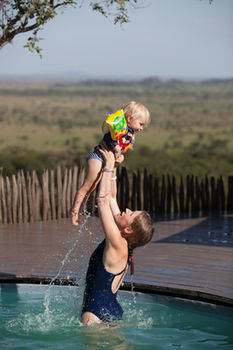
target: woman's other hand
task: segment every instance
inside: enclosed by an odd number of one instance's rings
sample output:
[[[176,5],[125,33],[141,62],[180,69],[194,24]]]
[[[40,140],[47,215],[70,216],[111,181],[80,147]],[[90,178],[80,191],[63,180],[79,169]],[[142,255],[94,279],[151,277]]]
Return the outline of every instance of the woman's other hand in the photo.
[[[105,160],[105,167],[107,167],[113,169],[115,165],[115,157],[113,152],[107,148],[104,142],[103,141],[98,149],[103,156]]]

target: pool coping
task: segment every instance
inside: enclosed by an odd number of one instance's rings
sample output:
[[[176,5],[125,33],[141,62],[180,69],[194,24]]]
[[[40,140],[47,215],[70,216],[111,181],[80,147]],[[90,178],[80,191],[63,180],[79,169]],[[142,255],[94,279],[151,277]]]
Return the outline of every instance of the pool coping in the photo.
[[[154,294],[170,296],[174,297],[179,298],[202,302],[231,307],[233,307],[233,299],[213,294],[200,291],[181,288],[169,287],[163,286],[159,286],[152,284],[133,282],[133,286],[130,282],[124,281],[120,287],[120,290],[125,290],[134,292],[138,292]],[[0,276],[0,283],[9,283],[32,284],[50,285],[51,281],[53,285],[57,285],[64,286],[68,285],[71,286],[78,286],[79,278],[71,278],[69,279],[61,277],[37,276]]]

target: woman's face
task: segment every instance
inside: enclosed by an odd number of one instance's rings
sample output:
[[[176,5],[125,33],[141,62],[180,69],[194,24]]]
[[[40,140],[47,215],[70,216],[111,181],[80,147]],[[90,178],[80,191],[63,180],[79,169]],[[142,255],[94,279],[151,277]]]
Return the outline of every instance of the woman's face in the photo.
[[[132,211],[128,208],[120,214],[115,217],[116,222],[119,228],[122,229],[127,227],[131,225],[136,217],[143,211]]]

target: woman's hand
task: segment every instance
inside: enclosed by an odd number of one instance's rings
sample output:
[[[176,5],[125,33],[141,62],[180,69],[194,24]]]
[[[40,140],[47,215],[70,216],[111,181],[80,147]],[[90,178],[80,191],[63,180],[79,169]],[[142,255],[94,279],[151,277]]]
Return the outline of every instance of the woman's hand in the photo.
[[[116,158],[115,162],[115,166],[118,167],[124,160],[124,155],[122,154],[117,158]]]

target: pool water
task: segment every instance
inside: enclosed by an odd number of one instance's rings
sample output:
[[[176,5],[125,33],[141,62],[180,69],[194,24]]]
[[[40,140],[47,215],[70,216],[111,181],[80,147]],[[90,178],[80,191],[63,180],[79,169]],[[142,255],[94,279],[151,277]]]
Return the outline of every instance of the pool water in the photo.
[[[1,283],[0,288],[1,292],[0,303],[0,350],[11,349],[25,350],[46,349],[71,349],[117,349],[121,350],[134,349],[162,349],[166,350],[175,349],[201,350],[206,349],[233,349],[233,308],[186,300],[167,296],[119,291],[119,300],[125,312],[123,320],[110,326],[100,325],[85,328],[80,321],[80,314],[83,291],[79,287],[34,285],[30,284],[11,284]]]

